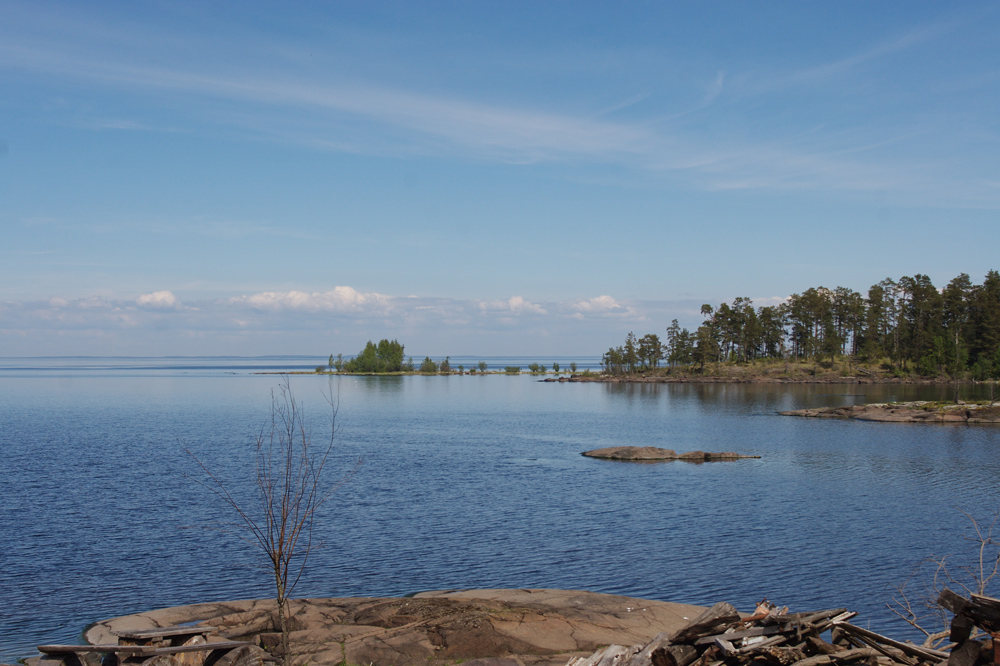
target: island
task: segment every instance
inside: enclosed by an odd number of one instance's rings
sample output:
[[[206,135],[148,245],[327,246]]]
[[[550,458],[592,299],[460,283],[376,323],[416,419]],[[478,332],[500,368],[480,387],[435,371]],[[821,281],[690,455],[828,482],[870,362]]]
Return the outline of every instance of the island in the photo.
[[[799,409],[779,412],[780,415],[819,418],[832,418],[887,422],[973,424],[978,423],[1000,423],[1000,405],[990,402],[968,403],[964,402],[948,403],[925,401],[912,401],[892,403],[872,403],[861,405]]]

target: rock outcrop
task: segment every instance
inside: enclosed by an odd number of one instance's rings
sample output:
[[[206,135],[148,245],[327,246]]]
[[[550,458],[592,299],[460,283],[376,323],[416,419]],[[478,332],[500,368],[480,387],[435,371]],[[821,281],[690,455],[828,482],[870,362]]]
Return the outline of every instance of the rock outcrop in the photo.
[[[682,453],[678,453],[670,449],[653,447],[620,446],[591,450],[581,454],[588,457],[614,460],[646,462],[669,461],[677,460],[696,463],[718,461],[727,461],[751,458],[757,458],[761,456],[745,455],[729,452],[722,452],[716,453],[700,451],[693,451]]]
[[[1000,405],[976,404],[946,404],[923,401],[897,403],[874,403],[863,405],[803,409],[779,412],[781,415],[820,418],[856,419],[869,421],[923,423],[1000,423]]]
[[[586,656],[604,645],[646,643],[661,631],[681,628],[705,609],[701,607],[580,591],[527,589],[519,590],[475,590],[424,592],[408,598],[354,598],[297,600],[292,603],[293,621],[292,648],[296,665],[375,664],[382,666],[407,666],[413,664],[460,663],[478,666],[563,666],[570,658]],[[274,600],[249,600],[174,607],[99,622],[86,631],[86,639],[93,644],[117,642],[113,631],[197,623],[215,627],[219,638],[274,642]]]

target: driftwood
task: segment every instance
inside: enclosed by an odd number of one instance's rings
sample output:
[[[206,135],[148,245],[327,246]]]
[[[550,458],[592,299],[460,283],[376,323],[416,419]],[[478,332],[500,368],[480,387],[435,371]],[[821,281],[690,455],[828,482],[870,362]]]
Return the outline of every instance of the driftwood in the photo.
[[[948,666],[971,666],[982,663],[1000,664],[1000,599],[974,594],[967,599],[945,588],[938,597],[938,604],[955,614],[951,624],[949,638],[955,643],[948,660]],[[978,628],[991,635],[990,645],[972,638],[974,628]]]
[[[733,606],[725,603],[716,604],[673,633],[660,633],[646,645],[610,646],[588,657],[571,660],[566,666],[945,666],[975,666],[982,650],[970,644],[959,661],[956,654],[934,650],[895,640],[849,623],[857,614],[842,608],[804,613],[788,613],[788,608],[778,608],[765,600],[748,616],[741,616]],[[996,619],[1000,623],[1000,601],[995,605]],[[830,631],[831,641],[824,640],[820,635]]]

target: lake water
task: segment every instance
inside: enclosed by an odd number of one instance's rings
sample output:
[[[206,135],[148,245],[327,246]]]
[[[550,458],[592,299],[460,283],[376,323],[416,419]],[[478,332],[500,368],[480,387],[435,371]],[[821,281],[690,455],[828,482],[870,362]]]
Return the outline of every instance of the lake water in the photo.
[[[346,471],[359,456],[363,465],[320,514],[317,531],[324,545],[315,552],[295,596],[401,595],[429,589],[511,587],[572,588],[699,604],[727,601],[746,611],[764,597],[798,611],[844,606],[861,612],[860,624],[906,637],[883,604],[926,556],[968,552],[966,511],[987,520],[1000,499],[1000,428],[780,418],[778,409],[944,396],[946,387],[830,385],[626,385],[542,383],[529,376],[336,377],[332,385],[339,401],[337,465]],[[236,484],[248,480],[248,444],[269,415],[270,391],[280,379],[253,371],[315,367],[316,359],[3,359],[0,368],[0,662],[33,654],[37,643],[74,643],[87,622],[163,606],[271,595],[267,574],[256,566],[256,551],[225,526],[235,517],[196,480],[202,478],[186,447]],[[616,444],[759,454],[761,459],[698,465],[681,463],[629,464],[583,458],[580,452]],[[291,389],[305,406],[309,428],[320,439],[329,425],[322,376],[292,376]],[[494,367],[533,360],[486,359]]]

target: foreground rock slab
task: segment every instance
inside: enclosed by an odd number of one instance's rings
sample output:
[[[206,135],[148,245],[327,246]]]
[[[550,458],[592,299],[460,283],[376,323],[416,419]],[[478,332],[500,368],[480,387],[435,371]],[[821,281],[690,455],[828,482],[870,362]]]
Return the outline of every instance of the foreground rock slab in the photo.
[[[461,662],[475,666],[563,666],[571,658],[585,656],[606,645],[646,643],[661,631],[679,629],[704,611],[703,607],[580,591],[527,589],[519,590],[469,590],[425,592],[406,598],[353,598],[296,600],[292,605],[293,621],[292,648],[296,665],[373,664],[389,666]],[[91,644],[116,643],[115,631],[145,629],[194,623],[215,627],[218,638],[234,640],[275,641],[273,600],[245,600],[175,607],[116,618],[97,623],[84,634]]]
[[[931,423],[1000,423],[1000,405],[978,404],[946,404],[923,401],[897,403],[875,403],[860,405],[804,409],[778,412],[782,415],[818,418],[834,418],[886,422]]]
[[[670,461],[677,460],[691,462],[729,461],[742,459],[759,458],[760,456],[745,455],[729,452],[716,453],[700,451],[678,453],[670,449],[652,447],[620,446],[593,450],[582,453],[583,456],[605,459],[631,461]]]

